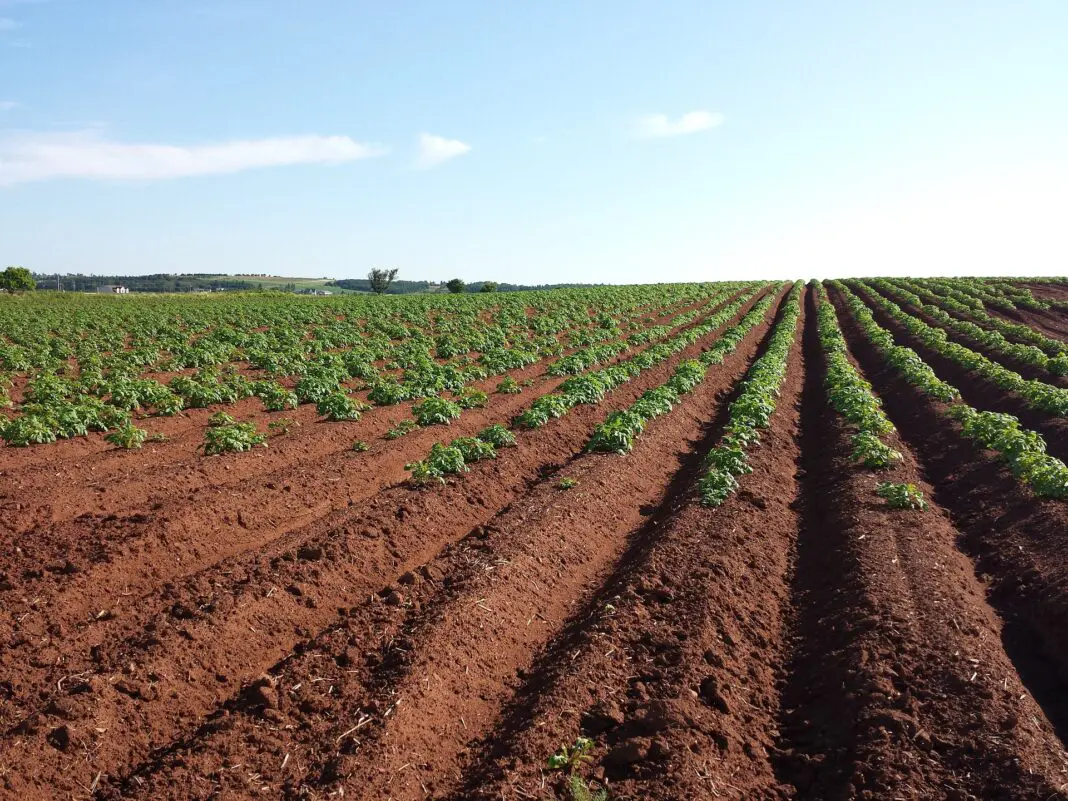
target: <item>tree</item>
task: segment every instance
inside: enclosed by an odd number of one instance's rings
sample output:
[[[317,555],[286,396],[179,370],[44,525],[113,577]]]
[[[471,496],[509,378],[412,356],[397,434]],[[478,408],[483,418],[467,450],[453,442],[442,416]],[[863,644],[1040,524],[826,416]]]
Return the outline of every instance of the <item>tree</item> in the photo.
[[[33,280],[31,272],[26,268],[18,266],[8,266],[0,275],[0,290],[5,290],[12,293],[26,291],[33,291],[36,287],[35,281]]]
[[[498,288],[498,283],[494,281],[484,281],[480,287],[479,291],[485,293],[496,292]]]
[[[464,290],[466,285],[464,281],[458,278],[450,279],[446,284],[446,287],[450,293],[457,294],[462,293]]]
[[[368,274],[368,279],[371,289],[377,294],[382,294],[386,292],[397,275],[399,271],[397,268],[390,269],[378,268],[372,268]]]

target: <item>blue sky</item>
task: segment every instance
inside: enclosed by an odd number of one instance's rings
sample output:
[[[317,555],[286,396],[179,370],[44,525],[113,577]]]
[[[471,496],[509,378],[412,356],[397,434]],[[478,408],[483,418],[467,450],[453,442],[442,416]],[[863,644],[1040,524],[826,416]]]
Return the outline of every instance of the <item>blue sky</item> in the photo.
[[[373,265],[398,266],[406,279],[629,282],[859,274],[1068,274],[1068,58],[1065,54],[1068,2],[889,2],[885,3],[574,0],[379,3],[314,0],[0,0],[0,262],[47,272],[265,272],[283,275],[360,277]]]

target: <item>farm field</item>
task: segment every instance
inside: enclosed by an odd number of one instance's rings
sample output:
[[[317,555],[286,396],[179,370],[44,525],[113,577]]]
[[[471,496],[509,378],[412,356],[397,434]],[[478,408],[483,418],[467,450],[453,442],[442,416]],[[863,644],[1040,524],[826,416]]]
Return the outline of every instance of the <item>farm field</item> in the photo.
[[[374,297],[0,295],[0,798],[37,799],[613,799],[1068,799],[1068,372],[1068,282],[1048,279],[889,279],[673,284],[500,293]]]

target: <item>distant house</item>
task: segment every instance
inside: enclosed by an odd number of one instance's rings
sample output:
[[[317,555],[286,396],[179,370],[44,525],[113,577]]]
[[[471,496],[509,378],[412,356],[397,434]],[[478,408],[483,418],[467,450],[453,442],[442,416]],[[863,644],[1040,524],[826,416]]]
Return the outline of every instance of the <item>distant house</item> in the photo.
[[[130,290],[128,287],[121,285],[103,285],[96,287],[96,292],[100,294],[128,294]]]

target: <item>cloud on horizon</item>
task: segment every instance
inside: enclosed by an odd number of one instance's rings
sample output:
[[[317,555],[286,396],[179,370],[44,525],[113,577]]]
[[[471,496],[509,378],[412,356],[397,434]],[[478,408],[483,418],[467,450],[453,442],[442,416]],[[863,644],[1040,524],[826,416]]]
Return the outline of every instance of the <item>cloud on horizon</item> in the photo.
[[[326,136],[312,135],[229,141],[213,144],[189,146],[120,142],[105,138],[97,130],[70,133],[21,133],[0,134],[0,186],[63,178],[140,181],[235,173],[251,169],[302,164],[338,164],[377,156],[386,152],[383,148],[358,142],[346,136]]]
[[[421,170],[430,169],[456,157],[467,154],[471,150],[471,146],[458,140],[452,140],[426,133],[420,133],[418,141],[418,152],[413,168]]]
[[[663,114],[656,114],[644,116],[637,121],[635,128],[635,135],[642,139],[674,137],[691,134],[711,129],[722,124],[725,118],[723,114],[700,110],[687,112],[677,119],[673,121]]]

